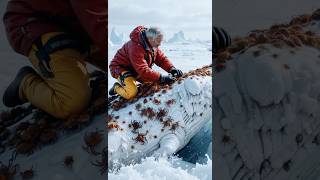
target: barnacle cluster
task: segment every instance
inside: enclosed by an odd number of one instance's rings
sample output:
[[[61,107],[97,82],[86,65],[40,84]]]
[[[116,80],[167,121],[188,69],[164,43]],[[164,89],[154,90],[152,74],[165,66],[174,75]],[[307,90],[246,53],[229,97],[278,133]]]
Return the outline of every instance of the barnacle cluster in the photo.
[[[225,62],[232,59],[232,54],[237,53],[244,53],[247,49],[251,47],[256,46],[261,49],[264,48],[263,44],[270,44],[277,48],[281,48],[287,46],[294,48],[304,45],[320,48],[320,37],[310,30],[303,29],[311,21],[320,19],[320,8],[312,14],[298,16],[293,18],[289,23],[285,24],[279,24],[271,26],[269,29],[261,30],[254,30],[250,32],[248,36],[240,38],[240,37],[233,38],[232,45],[225,49],[223,49],[213,55],[214,68],[217,73],[227,67],[226,66]],[[253,52],[253,55],[256,57],[260,55],[260,51],[258,50]],[[277,59],[277,54],[274,54],[273,57]],[[291,52],[294,53],[294,51]]]
[[[135,102],[144,97],[143,103],[145,104],[149,101],[147,97],[159,92],[158,97],[161,97],[161,94],[166,94],[168,91],[172,89],[173,84],[168,85],[168,84],[164,85],[156,83],[143,83],[138,86],[138,93],[136,97],[131,100],[127,100],[123,98],[114,96],[108,97],[108,109],[111,109],[117,111],[125,107],[129,104],[131,104]],[[182,77],[175,79],[178,84],[183,80],[192,76],[211,76],[212,74],[212,65],[206,65],[206,66],[191,71],[186,73],[184,73]],[[151,99],[151,100],[154,104],[158,105],[162,104],[160,100],[156,98]],[[135,109],[139,110],[141,108],[141,104],[137,104]],[[169,102],[168,101],[169,105],[173,103],[174,102]]]
[[[96,71],[91,74],[90,84],[92,89],[92,99],[87,109],[82,113],[72,116],[65,120],[58,119],[42,111],[31,105],[27,107],[21,106],[16,107],[10,110],[2,111],[0,115],[0,153],[4,152],[8,147],[13,148],[19,154],[31,154],[36,150],[49,143],[54,143],[60,136],[63,132],[67,132],[71,133],[79,129],[89,125],[95,115],[98,115],[106,112],[106,103],[105,99],[106,95],[106,84],[105,73],[98,71]],[[27,121],[25,119],[26,115],[30,117]],[[9,129],[12,125],[16,125],[14,127]]]

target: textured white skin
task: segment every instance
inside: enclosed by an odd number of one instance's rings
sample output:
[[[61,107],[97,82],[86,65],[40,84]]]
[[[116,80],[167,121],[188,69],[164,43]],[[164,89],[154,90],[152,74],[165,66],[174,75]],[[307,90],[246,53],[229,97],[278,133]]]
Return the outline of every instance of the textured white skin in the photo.
[[[196,81],[192,79],[188,78],[185,81],[184,86],[185,84],[185,89],[190,93],[193,95],[197,95],[200,94],[201,90],[201,85],[200,87],[199,81]]]
[[[175,83],[172,89],[163,94],[160,92],[156,93],[152,96],[145,98],[149,101],[147,103],[143,103],[144,98],[139,99],[138,101],[123,108],[118,111],[109,110],[108,114],[114,117],[119,116],[117,121],[120,127],[124,130],[120,131],[113,130],[108,133],[108,157],[109,169],[114,168],[114,164],[128,164],[134,162],[138,162],[143,157],[153,155],[157,156],[170,155],[176,152],[185,146],[190,140],[203,126],[207,122],[211,119],[212,107],[211,109],[212,99],[212,78],[208,76],[203,77],[193,76],[181,81],[181,84]],[[178,122],[179,124],[178,128],[174,131],[169,130],[169,128],[164,128],[164,132],[160,131],[163,126],[158,119],[149,119],[140,115],[140,112],[135,109],[136,104],[140,104],[142,105],[141,109],[145,107],[151,107],[156,111],[161,108],[165,108],[168,112],[166,118],[169,117],[173,119],[173,122]],[[132,140],[137,134],[132,133],[127,124],[135,120],[142,123],[144,126],[138,131],[144,134],[148,130],[149,133],[145,136],[147,140],[145,144]],[[159,99],[162,104],[157,105],[150,101],[149,97]],[[168,106],[165,102],[172,99],[176,101],[172,104]],[[143,120],[147,120],[147,124],[143,124]],[[158,138],[152,138],[155,134]],[[134,149],[130,148],[133,144]],[[131,110],[132,114],[128,115]],[[160,93],[162,97],[158,97]],[[125,124],[121,123],[125,120]]]
[[[311,180],[319,178],[320,147],[315,139],[320,137],[320,85],[320,66],[319,49],[307,46],[299,48],[292,48],[285,46],[281,50],[265,43],[265,51],[256,47],[252,47],[242,54],[235,54],[233,60],[227,62],[225,70],[216,74],[214,81],[214,95],[213,99],[214,105],[213,138],[213,155],[214,179],[224,180],[239,179],[248,180],[246,179],[277,180],[296,179]],[[260,56],[254,58],[253,51],[260,50]],[[221,141],[226,135],[231,139],[227,142]],[[273,58],[272,54],[278,54],[277,58]],[[300,139],[299,144],[296,139]]]

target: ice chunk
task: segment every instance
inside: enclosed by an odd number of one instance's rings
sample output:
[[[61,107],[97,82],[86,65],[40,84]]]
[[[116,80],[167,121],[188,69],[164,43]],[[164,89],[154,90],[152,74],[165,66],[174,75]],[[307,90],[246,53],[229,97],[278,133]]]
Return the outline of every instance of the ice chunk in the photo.
[[[194,80],[194,79],[189,78],[185,80],[184,85],[187,91],[191,93],[193,95],[195,95],[200,94],[201,90],[199,81]]]

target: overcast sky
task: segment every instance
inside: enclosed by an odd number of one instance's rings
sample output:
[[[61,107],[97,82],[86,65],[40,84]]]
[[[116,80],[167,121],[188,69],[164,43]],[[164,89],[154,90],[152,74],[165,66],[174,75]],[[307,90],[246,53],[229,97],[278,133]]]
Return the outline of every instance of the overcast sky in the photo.
[[[174,32],[184,31],[186,38],[205,40],[211,40],[212,18],[212,0],[162,0],[158,1],[142,0],[138,0],[134,1],[130,0],[108,0],[108,7],[109,35],[112,28],[115,27],[117,32],[125,33],[127,37],[131,30],[138,25],[153,26],[158,26],[165,32],[165,39],[171,38]]]

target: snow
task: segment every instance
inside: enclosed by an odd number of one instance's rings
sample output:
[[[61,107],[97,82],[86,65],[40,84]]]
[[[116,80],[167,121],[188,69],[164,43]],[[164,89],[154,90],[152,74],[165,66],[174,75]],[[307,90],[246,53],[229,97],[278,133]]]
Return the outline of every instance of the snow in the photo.
[[[122,168],[116,173],[108,173],[108,179],[117,180],[137,180],[135,179],[144,180],[179,180],[183,179],[188,180],[212,180],[212,162],[209,158],[206,164],[202,165],[203,164],[190,164],[185,162],[180,159],[173,159],[169,160],[164,158],[159,158],[157,161],[154,157],[149,157],[142,161],[142,163],[128,166]]]

